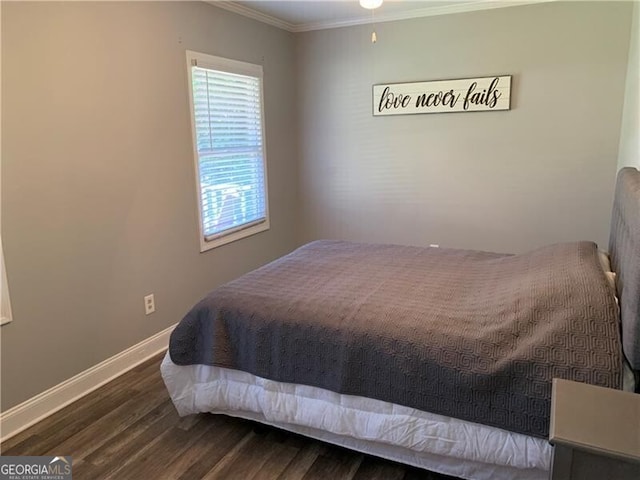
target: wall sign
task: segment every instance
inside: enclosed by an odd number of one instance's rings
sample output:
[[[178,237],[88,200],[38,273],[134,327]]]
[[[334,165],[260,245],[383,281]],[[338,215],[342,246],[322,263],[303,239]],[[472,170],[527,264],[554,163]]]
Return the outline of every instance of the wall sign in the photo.
[[[510,97],[511,75],[504,76],[406,83],[373,85],[373,116],[409,114],[419,114],[474,111],[510,110]]]

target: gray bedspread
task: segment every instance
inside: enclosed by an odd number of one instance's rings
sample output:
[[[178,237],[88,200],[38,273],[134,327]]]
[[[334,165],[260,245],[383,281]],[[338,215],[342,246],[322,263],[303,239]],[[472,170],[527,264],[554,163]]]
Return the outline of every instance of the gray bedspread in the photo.
[[[589,242],[557,244],[520,255],[503,255],[477,251],[352,243],[340,241],[318,241],[306,245],[288,255],[214,290],[191,310],[173,331],[170,341],[170,357],[177,365],[204,364],[242,370],[277,381],[306,384],[348,394],[368,397],[544,438],[548,432],[551,380],[555,376],[620,389],[622,364],[618,316],[614,295],[599,264],[596,245]]]

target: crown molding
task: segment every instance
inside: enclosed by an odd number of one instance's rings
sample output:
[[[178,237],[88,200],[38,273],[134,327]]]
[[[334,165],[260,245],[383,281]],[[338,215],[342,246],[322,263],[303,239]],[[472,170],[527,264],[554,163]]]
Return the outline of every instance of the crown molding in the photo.
[[[380,23],[417,18],[454,14],[508,7],[520,6],[530,4],[554,2],[558,0],[475,0],[467,3],[458,3],[450,5],[427,7],[401,12],[376,15],[375,19],[375,23]],[[371,23],[371,16],[367,16],[359,18],[341,21],[329,22],[321,22],[295,25],[293,32],[302,32],[369,24]]]
[[[295,32],[298,26],[277,18],[244,6],[231,0],[205,0],[205,2],[215,6],[238,14],[276,27],[291,32]]]
[[[375,15],[375,22],[379,23],[416,18],[469,12],[534,4],[554,2],[558,0],[470,0],[450,5],[426,7],[402,12]],[[300,24],[293,24],[244,6],[231,0],[204,0],[208,3],[224,9],[282,29],[294,33],[361,25],[371,23],[371,16],[366,14],[361,17],[339,21],[319,22]]]

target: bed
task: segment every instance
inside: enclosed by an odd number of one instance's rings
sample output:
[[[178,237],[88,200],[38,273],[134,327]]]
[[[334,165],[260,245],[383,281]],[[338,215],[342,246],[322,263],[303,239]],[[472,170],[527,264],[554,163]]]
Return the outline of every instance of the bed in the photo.
[[[577,242],[552,245],[519,255],[461,250],[318,240],[214,290],[191,309],[172,333],[169,348],[161,366],[162,376],[179,415],[209,412],[250,419],[363,452],[456,477],[475,480],[540,479],[548,477],[552,448],[547,441],[551,378],[558,377],[614,388],[634,389],[634,369],[640,370],[640,172],[628,167],[618,173],[608,257],[591,242]]]

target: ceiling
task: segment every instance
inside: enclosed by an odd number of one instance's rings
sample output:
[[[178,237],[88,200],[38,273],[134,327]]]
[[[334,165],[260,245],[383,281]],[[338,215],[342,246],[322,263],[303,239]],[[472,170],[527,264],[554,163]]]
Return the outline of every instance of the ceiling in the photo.
[[[296,32],[370,23],[374,14],[376,22],[380,22],[427,16],[462,12],[540,2],[553,0],[423,0],[385,0],[381,7],[372,12],[361,7],[357,0],[287,0],[209,0],[209,3],[290,31]]]

